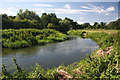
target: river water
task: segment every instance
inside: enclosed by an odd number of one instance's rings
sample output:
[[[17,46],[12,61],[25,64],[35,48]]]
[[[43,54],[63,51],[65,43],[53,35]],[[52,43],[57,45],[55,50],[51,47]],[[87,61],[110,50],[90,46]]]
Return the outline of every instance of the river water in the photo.
[[[2,56],[1,58],[3,63],[7,68],[9,72],[10,72],[14,71],[15,67],[13,62],[12,60],[13,56],[17,61],[17,62],[21,68],[22,67],[27,68],[28,71],[32,70],[31,67],[32,65],[34,68],[35,64],[36,63],[37,63],[42,66],[42,68],[46,69],[47,68],[57,67],[58,66],[62,64],[63,63],[64,65],[68,65],[79,61],[88,54],[91,55],[91,51],[92,52],[100,47],[95,42],[90,39],[82,39],[78,37],[71,40],[68,40],[63,42],[59,42],[45,45],[43,46],[39,46],[31,47],[20,49],[3,49],[2,52]]]

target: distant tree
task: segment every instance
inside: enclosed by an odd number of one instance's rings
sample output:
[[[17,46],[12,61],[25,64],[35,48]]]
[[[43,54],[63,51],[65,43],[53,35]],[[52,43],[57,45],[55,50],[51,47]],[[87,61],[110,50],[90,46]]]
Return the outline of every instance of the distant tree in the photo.
[[[47,15],[50,17],[50,23],[54,24],[55,25],[59,25],[59,20],[56,15],[57,14],[51,13]]]
[[[60,26],[59,29],[61,32],[68,32],[66,31],[70,30],[70,28],[74,27],[71,25],[69,20],[64,19],[64,20],[59,21]]]
[[[111,22],[108,24],[108,28],[111,29],[120,29],[120,18],[116,21]]]
[[[11,28],[15,29],[24,28],[33,28],[42,29],[46,28],[55,29],[62,32],[65,32],[71,29],[120,29],[120,17],[118,20],[110,22],[108,25],[104,22],[102,22],[99,24],[98,22],[94,22],[94,23],[93,27],[91,24],[90,26],[90,23],[79,24],[75,21],[74,20],[67,17],[64,17],[66,18],[62,20],[61,18],[57,18],[56,14],[54,13],[46,14],[48,13],[43,13],[41,17],[37,16],[39,15],[35,13],[37,12],[31,11],[30,12],[27,8],[24,12],[22,9],[20,9],[16,16],[8,16],[5,14],[1,14],[2,18],[2,21],[3,29],[7,29]]]
[[[22,18],[18,12],[17,15],[15,19],[16,20],[22,20]]]
[[[3,20],[8,20],[8,18],[7,14],[1,14],[2,18],[2,20],[5,19]]]
[[[49,29],[55,29],[55,25],[54,25],[51,23],[49,23],[47,27]]]
[[[105,22],[101,22],[100,24],[100,28],[104,29],[108,28],[106,26],[106,23]]]
[[[8,16],[8,19],[15,19],[17,17],[15,16]]]
[[[49,16],[45,13],[43,13],[40,19],[41,19],[42,26],[45,28],[47,28],[48,23],[50,23],[50,16]]]
[[[36,12],[30,11],[27,9],[23,12],[23,10],[21,8],[17,14],[16,19],[17,20],[25,20],[23,19],[31,20],[35,20],[40,21],[40,19],[38,15],[37,16]]]
[[[83,29],[88,28],[92,27],[91,26],[90,23],[85,23],[82,25]]]
[[[100,26],[98,22],[94,22],[93,28],[96,29],[98,29]]]
[[[77,27],[75,26],[79,24],[76,22],[74,22],[74,20],[66,17],[65,20],[71,21],[70,22],[70,24],[72,25],[72,29],[73,28]]]

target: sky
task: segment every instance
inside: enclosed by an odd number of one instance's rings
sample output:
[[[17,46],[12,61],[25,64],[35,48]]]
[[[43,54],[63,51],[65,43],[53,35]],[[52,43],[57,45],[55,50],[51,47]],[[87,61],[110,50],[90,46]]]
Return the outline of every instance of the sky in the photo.
[[[0,0],[0,2],[119,2],[120,0]]]
[[[54,13],[56,14],[58,18],[60,18],[64,19],[66,17],[70,18],[71,19],[72,19],[80,24],[82,24],[86,22],[89,22],[92,26],[94,22],[104,22],[108,23],[112,21],[117,20],[118,16],[118,2],[1,2],[0,5],[0,14],[4,14],[4,13],[8,15],[16,16],[17,12],[19,12],[19,9],[23,9],[23,11],[26,9],[34,11],[40,16],[45,12],[46,13]]]

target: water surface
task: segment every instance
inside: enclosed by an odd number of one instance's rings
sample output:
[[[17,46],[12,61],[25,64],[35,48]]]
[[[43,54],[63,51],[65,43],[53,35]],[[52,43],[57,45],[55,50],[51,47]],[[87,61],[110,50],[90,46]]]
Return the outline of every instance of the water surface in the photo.
[[[6,67],[7,67],[9,71],[13,71],[14,64],[13,63],[12,59],[10,58],[14,57],[17,61],[17,62],[21,67],[28,68],[28,70],[31,70],[31,66],[35,66],[35,63],[37,63],[43,67],[44,69],[48,68],[52,68],[54,66],[56,67],[62,64],[62,63],[66,65],[72,64],[74,62],[81,61],[79,60],[83,59],[81,58],[86,56],[86,54],[89,54],[90,55],[94,50],[99,48],[99,47],[95,42],[90,39],[82,39],[78,37],[79,38],[71,39],[73,40],[68,40],[63,42],[53,43],[54,44],[49,44],[42,46],[38,46],[32,47],[21,49],[3,49],[2,56],[2,60]]]

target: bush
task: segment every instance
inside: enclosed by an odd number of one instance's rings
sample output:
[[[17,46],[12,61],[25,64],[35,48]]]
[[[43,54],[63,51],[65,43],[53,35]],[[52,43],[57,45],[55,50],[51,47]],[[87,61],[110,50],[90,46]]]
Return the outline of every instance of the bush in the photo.
[[[22,48],[30,46],[34,46],[35,45],[49,43],[55,41],[62,41],[68,39],[68,36],[59,32],[55,30],[49,29],[37,30],[39,29],[4,29],[6,30],[2,30],[2,44],[3,48]]]

